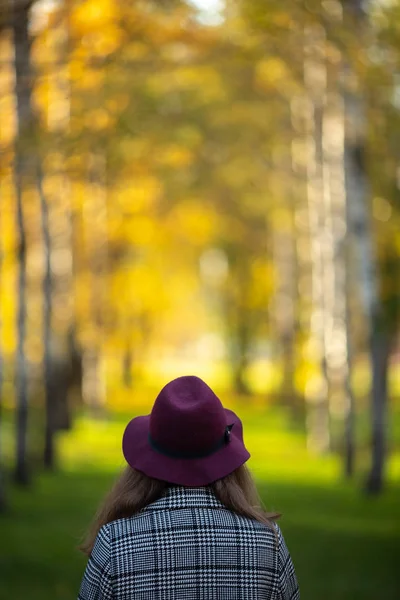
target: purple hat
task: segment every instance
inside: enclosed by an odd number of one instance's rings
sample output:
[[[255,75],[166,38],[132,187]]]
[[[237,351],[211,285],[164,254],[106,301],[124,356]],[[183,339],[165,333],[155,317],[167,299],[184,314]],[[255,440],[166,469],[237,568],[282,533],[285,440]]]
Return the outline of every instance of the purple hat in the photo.
[[[151,414],[132,419],[126,427],[123,438],[123,452],[126,460],[131,467],[142,472],[150,477],[185,486],[204,486],[224,477],[231,473],[248,460],[250,455],[244,446],[242,424],[234,412],[224,408],[219,399],[205,382],[194,376],[183,376],[172,381],[163,388],[156,399]]]

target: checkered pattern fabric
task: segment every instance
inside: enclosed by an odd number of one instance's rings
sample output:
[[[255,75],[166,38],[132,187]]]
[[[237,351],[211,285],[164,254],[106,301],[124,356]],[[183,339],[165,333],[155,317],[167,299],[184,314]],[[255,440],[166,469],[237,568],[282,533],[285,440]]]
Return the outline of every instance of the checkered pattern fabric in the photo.
[[[257,599],[274,600],[298,600],[300,597],[293,564],[278,525],[276,537],[272,530],[258,522],[232,513],[221,504],[209,488],[170,487],[161,498],[130,518],[119,519],[104,526],[99,533],[82,582],[78,600],[142,600],[146,599],[169,600],[253,600]]]

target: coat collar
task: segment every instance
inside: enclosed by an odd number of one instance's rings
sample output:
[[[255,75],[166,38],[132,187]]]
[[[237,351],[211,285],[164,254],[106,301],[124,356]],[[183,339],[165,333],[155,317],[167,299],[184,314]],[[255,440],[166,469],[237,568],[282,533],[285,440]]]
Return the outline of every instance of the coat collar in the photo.
[[[160,498],[143,509],[145,511],[168,510],[175,509],[196,507],[203,508],[225,508],[223,504],[217,499],[210,487],[198,487],[170,486]]]

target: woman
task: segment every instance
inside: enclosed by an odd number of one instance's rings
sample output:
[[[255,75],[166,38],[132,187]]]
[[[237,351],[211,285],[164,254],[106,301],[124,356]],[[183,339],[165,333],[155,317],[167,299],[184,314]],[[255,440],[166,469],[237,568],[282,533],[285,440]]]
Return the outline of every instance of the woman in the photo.
[[[239,599],[298,600],[299,592],[293,565],[280,530],[274,521],[278,514],[267,514],[261,509],[254,483],[244,464],[250,456],[244,445],[241,420],[233,412],[224,408],[214,392],[199,377],[185,376],[174,380],[165,386],[157,397],[150,415],[135,418],[127,425],[123,438],[123,452],[128,465],[100,510],[83,549],[90,556],[79,594],[79,600],[128,600],[132,599],[189,600]]]

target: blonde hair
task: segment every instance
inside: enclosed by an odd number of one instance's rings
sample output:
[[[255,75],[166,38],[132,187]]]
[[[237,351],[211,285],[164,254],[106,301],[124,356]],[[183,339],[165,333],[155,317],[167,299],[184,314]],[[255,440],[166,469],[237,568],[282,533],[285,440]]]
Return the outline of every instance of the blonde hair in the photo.
[[[98,533],[102,526],[112,521],[122,518],[132,516],[159,498],[170,485],[168,482],[154,479],[128,466],[119,477],[101,505],[80,548],[87,556],[91,553]],[[279,517],[280,513],[269,513],[265,511],[260,500],[254,481],[246,465],[243,465],[229,475],[211,484],[207,487],[214,491],[215,495],[225,507],[235,513],[258,521],[273,529],[273,521]]]

